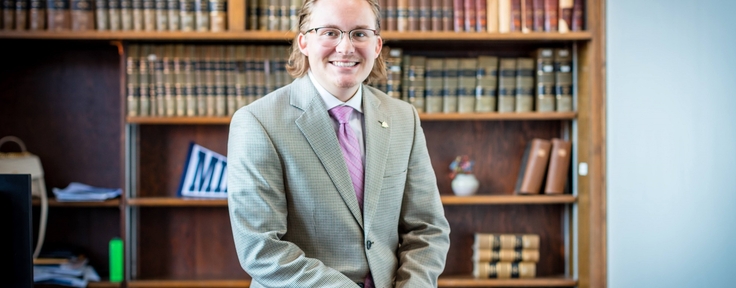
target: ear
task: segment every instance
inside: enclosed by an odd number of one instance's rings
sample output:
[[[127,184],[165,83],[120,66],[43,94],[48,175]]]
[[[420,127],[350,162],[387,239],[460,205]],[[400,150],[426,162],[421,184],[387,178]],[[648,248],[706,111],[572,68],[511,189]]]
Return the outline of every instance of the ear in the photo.
[[[382,39],[379,35],[377,38],[376,55],[376,60],[379,57],[382,49],[383,44],[382,43]]]
[[[296,33],[299,33],[297,37],[298,45],[299,49],[303,55],[308,56],[307,43],[306,35],[298,32]]]

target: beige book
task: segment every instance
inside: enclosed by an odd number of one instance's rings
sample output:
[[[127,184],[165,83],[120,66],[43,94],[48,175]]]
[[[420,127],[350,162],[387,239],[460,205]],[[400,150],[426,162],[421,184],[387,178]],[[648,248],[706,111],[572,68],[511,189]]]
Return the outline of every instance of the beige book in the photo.
[[[144,13],[143,0],[132,0],[132,29],[135,31],[143,31],[144,29]]]
[[[279,12],[278,14],[280,23],[279,28],[280,31],[289,31],[290,29],[290,23],[289,12],[290,0],[278,0],[279,2]]]
[[[174,45],[173,70],[173,84],[176,107],[175,109],[176,111],[175,116],[185,116],[187,108],[186,105],[187,104],[186,99],[184,88],[185,82],[185,65],[186,67],[185,59],[185,45],[180,43]]]
[[[403,50],[400,48],[393,48],[387,49],[389,51],[387,61],[388,74],[386,83],[387,83],[386,87],[388,96],[397,99],[401,99],[402,73],[402,64]]]
[[[120,31],[122,26],[121,19],[121,0],[108,0],[108,16],[110,31]]]
[[[209,4],[209,0],[195,0],[195,30],[197,31],[204,32],[209,31],[210,27],[210,19]]]
[[[258,21],[259,23],[259,11],[260,13],[259,6],[259,1],[257,0],[247,0],[247,18],[246,25],[247,23],[246,29],[249,30],[258,30],[259,28]]]
[[[499,64],[498,112],[515,112],[515,100],[516,78],[516,58],[501,58]]]
[[[475,92],[476,102],[475,111],[484,113],[487,112],[492,112],[496,111],[497,98],[498,64],[498,57],[492,56],[478,56],[478,62],[477,79]]]
[[[425,95],[426,109],[426,113],[441,113],[443,106],[442,87],[443,70],[444,61],[440,58],[428,58],[426,61]]]
[[[139,91],[140,85],[139,76],[140,66],[138,68],[140,56],[140,45],[132,44],[128,46],[126,57],[126,88],[127,110],[127,116],[139,116],[140,93]]]
[[[536,234],[518,234],[496,233],[475,233],[474,236],[473,250],[479,250],[486,249],[490,250],[509,249],[540,249],[540,236]]]
[[[539,48],[536,53],[536,87],[535,91],[536,107],[535,111],[542,112],[551,112],[555,110],[555,95],[554,91],[555,83],[554,58],[554,49],[550,48]]]
[[[246,79],[246,103],[249,104],[257,99],[257,88],[258,84],[256,80],[256,60],[255,56],[256,52],[256,46],[252,45],[247,45],[249,46],[245,46],[246,53],[245,51]]]
[[[511,0],[498,0],[498,33],[509,33],[511,26]]]
[[[140,116],[150,116],[151,99],[150,97],[151,85],[150,74],[151,70],[149,67],[150,62],[148,58],[151,53],[151,45],[145,44],[140,46],[139,59],[138,58],[139,64],[138,63],[139,71],[139,83],[140,89],[139,91],[140,95],[139,106]]]
[[[471,113],[475,112],[476,101],[475,90],[477,79],[477,66],[478,58],[462,58],[460,61],[460,67],[458,85],[458,113]]]
[[[267,54],[265,46],[259,45],[255,46],[254,69],[255,81],[256,85],[255,98],[259,99],[267,94],[267,88],[266,61]]]
[[[246,96],[247,94],[247,68],[248,68],[246,56],[246,45],[236,45],[235,50],[236,73],[235,84],[235,99],[236,105],[235,110],[248,104]]]
[[[534,81],[535,67],[535,61],[531,58],[522,57],[517,59],[517,68],[515,100],[515,112],[530,112],[534,110],[534,89],[535,85]]]
[[[196,86],[195,88],[196,79],[195,81],[196,73],[196,66],[197,57],[195,45],[185,45],[184,71],[185,77],[184,89],[184,93],[186,101],[186,116],[197,116]]]
[[[531,278],[535,278],[536,274],[536,263],[532,262],[479,262],[474,263],[473,276],[480,279],[515,279],[519,278],[524,279]]]
[[[252,0],[254,1],[258,1],[258,30],[265,31],[269,30],[269,13],[268,11],[270,3],[269,4],[270,0]]]
[[[486,8],[487,10],[486,15],[487,19],[486,23],[487,27],[487,32],[492,33],[499,33],[499,0],[487,0]]]
[[[209,97],[207,93],[207,75],[206,75],[208,67],[207,56],[207,46],[203,45],[195,45],[195,51],[196,59],[195,61],[196,65],[196,69],[194,69],[195,77],[195,81],[194,85],[196,93],[196,115],[201,116],[207,115],[207,100]]]
[[[195,31],[195,0],[179,0],[179,18],[181,31],[188,32]]]
[[[556,111],[563,112],[573,111],[573,85],[572,56],[569,48],[560,48],[555,50],[555,84],[556,88],[555,89]]]
[[[47,4],[47,25],[49,31],[70,30],[71,28],[71,24],[70,5],[69,1],[63,0],[53,0]],[[12,24],[8,24],[7,20],[8,15],[4,13],[5,19],[5,28],[8,29],[12,28]],[[12,23],[12,12],[10,18],[11,19],[10,23]]]
[[[397,31],[402,32],[410,31],[409,28],[409,0],[397,0],[396,12],[397,16]]]
[[[179,0],[166,0],[167,2],[168,31],[181,31],[180,24],[180,4]]]
[[[227,30],[227,0],[209,0],[210,30],[212,32],[222,32]]]
[[[104,31],[109,29],[108,8],[108,0],[95,0],[95,14],[96,30]]]
[[[155,31],[157,22],[156,17],[156,2],[153,0],[142,0],[143,8],[143,27],[145,31]]]
[[[290,30],[295,32],[299,30],[298,24],[299,26],[298,19],[298,12],[302,5],[302,0],[290,0],[289,8]],[[385,28],[385,24],[382,28],[382,29]],[[382,9],[385,7],[381,7]]]
[[[443,113],[456,113],[458,110],[458,92],[460,64],[460,58],[446,58],[444,64],[445,70],[445,74],[443,80]]]
[[[165,44],[163,52],[163,76],[164,94],[165,116],[176,116],[177,112],[177,99],[175,96],[175,91],[174,82],[175,80],[174,69],[175,48],[173,44]]]
[[[280,0],[269,0],[267,4],[266,12],[268,21],[268,31],[276,31],[280,29],[280,15],[279,17],[280,9]]]
[[[212,67],[213,71],[215,104],[215,116],[225,116],[227,112],[226,105],[227,105],[226,98],[226,93],[225,66],[226,68],[225,59],[225,49],[224,45],[215,45],[212,47],[213,51],[213,56],[212,60],[213,65]]]
[[[91,0],[75,0],[71,2],[72,6],[71,9],[71,13],[72,21],[71,22],[73,31],[85,31],[94,29],[94,14],[93,5]]]
[[[120,0],[120,12],[121,30],[125,31],[129,31],[133,30],[133,9],[132,0]]]
[[[409,70],[409,76],[408,102],[414,106],[419,113],[423,113],[425,110],[425,81],[426,57],[422,56],[411,56]]]
[[[166,79],[164,75],[164,67],[166,66],[164,63],[165,45],[155,45],[153,48],[153,53],[157,56],[153,57],[154,61],[153,60],[154,74],[153,72],[155,87],[155,100],[152,104],[152,115],[157,116],[166,116],[165,87]]]
[[[472,261],[480,263],[497,262],[531,262],[535,263],[539,261],[540,256],[539,249],[496,249],[498,250],[490,249],[478,249],[473,251]]]
[[[167,0],[156,0],[155,3],[156,26],[156,31],[169,31],[168,8],[168,4]]]
[[[238,108],[237,103],[236,79],[238,75],[236,53],[236,45],[225,45],[225,60],[226,66],[225,70],[226,100],[226,115],[232,116]]]
[[[31,0],[29,10],[29,30],[33,31],[44,30],[46,25],[46,0]]]

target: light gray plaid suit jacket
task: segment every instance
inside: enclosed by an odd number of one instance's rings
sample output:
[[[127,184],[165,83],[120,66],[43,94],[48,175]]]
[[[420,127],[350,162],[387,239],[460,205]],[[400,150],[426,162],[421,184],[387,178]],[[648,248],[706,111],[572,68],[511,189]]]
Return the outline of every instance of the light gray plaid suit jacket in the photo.
[[[443,271],[449,244],[449,226],[445,217],[417,111],[410,104],[391,98],[370,86],[363,86],[363,104],[365,127],[365,178],[364,215],[360,210],[332,122],[325,105],[309,78],[305,76],[253,103],[240,109],[233,117],[230,126],[228,148],[228,203],[237,254],[243,269],[253,277],[251,287],[356,287],[370,270],[376,287],[436,287],[437,276]]]

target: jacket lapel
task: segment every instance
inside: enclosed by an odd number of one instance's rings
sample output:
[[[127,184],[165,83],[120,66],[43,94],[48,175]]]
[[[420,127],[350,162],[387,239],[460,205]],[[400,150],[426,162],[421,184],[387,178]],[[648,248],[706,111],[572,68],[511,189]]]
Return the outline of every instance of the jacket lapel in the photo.
[[[381,109],[381,101],[370,91],[368,87],[363,86],[363,97],[365,140],[365,154],[366,152],[364,199],[364,227],[370,227],[373,216],[378,206],[387,159],[390,136],[392,127],[390,118],[388,113]]]
[[[307,75],[295,80],[291,86],[290,97],[291,105],[302,110],[302,115],[296,119],[296,124],[321,162],[341,196],[358,223],[363,229],[363,219],[348,170],[333,127],[332,121],[323,102]]]

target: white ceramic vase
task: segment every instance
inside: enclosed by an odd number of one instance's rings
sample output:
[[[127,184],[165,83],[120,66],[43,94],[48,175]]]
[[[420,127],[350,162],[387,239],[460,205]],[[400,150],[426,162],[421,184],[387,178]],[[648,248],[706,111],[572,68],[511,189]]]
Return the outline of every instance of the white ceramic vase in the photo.
[[[477,191],[479,186],[479,182],[473,174],[457,174],[451,183],[451,186],[454,193],[459,196],[467,196],[475,194]]]

